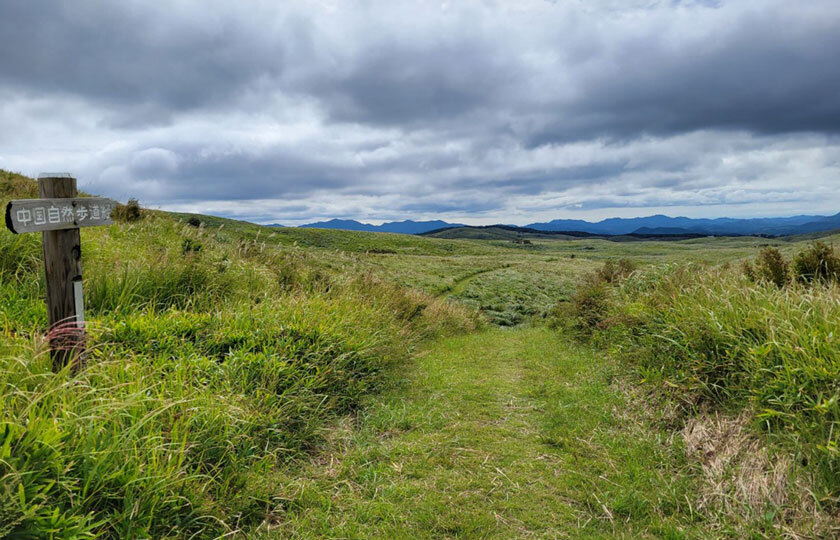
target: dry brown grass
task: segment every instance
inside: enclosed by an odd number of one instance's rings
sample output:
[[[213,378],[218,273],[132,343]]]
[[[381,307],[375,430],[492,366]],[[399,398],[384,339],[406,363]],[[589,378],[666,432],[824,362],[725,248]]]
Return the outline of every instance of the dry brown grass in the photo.
[[[788,486],[792,461],[789,456],[782,454],[771,456],[768,451],[749,429],[749,414],[743,413],[736,417],[727,417],[716,414],[704,415],[689,418],[682,432],[686,454],[701,464],[704,482],[703,489],[698,498],[700,508],[712,507],[724,509],[739,505],[755,510],[769,506],[780,507],[788,505]]]
[[[768,529],[768,538],[806,539],[819,538],[840,538],[840,516],[819,505],[809,486],[814,486],[813,471],[801,464],[788,449],[772,445],[752,425],[754,416],[745,410],[736,416],[688,408],[677,398],[646,389],[620,377],[612,386],[625,396],[627,406],[612,411],[624,424],[642,432],[650,426],[658,426],[669,434],[668,444],[682,443],[689,468],[697,471],[698,487],[689,503],[714,527],[731,531],[732,524],[738,524],[738,532],[746,537],[760,524]]]
[[[681,432],[687,457],[699,465],[702,475],[701,487],[696,499],[697,509],[728,517],[731,522],[751,523],[771,515],[775,533],[784,538],[798,539],[815,538],[837,538],[840,533],[840,518],[819,507],[807,486],[813,484],[806,476],[806,471],[798,466],[790,453],[771,450],[750,427],[752,416],[746,411],[736,416],[727,416],[716,413],[703,414],[689,418]]]

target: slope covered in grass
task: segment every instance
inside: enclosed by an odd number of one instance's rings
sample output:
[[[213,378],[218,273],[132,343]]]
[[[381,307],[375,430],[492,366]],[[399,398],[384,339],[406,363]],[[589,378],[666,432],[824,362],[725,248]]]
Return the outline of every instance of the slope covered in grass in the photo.
[[[779,532],[790,524],[811,520],[822,521],[827,530],[840,531],[840,445],[840,290],[836,283],[800,283],[792,279],[781,287],[769,282],[752,282],[737,267],[670,264],[647,267],[611,284],[593,279],[585,281],[570,302],[558,309],[558,325],[568,331],[578,331],[590,336],[633,369],[656,395],[665,396],[678,407],[674,425],[682,427],[685,440],[697,450],[705,474],[714,480],[707,498],[730,508],[739,496],[772,515],[773,530]],[[794,253],[808,248],[802,243],[787,245],[786,251]]]
[[[89,354],[86,371],[52,373],[44,336],[47,330],[39,236],[0,234],[0,536],[24,538],[131,538],[214,537],[260,524],[276,504],[272,477],[278,466],[316,446],[329,419],[353,410],[362,397],[380,385],[382,369],[404,360],[421,339],[475,327],[475,319],[468,312],[424,294],[387,283],[342,254],[271,243],[249,235],[250,227],[193,227],[164,213],[152,212],[138,222],[82,230]],[[34,182],[8,174],[1,181],[3,198],[31,196]]]
[[[531,240],[539,238],[562,240],[569,240],[575,238],[574,236],[557,233],[541,232],[534,230],[525,230],[515,227],[493,226],[463,226],[461,227],[454,227],[423,233],[423,236],[432,238],[449,239],[470,239],[493,240],[502,240],[513,241],[527,239]],[[591,236],[583,234],[579,236]]]
[[[295,246],[309,248],[317,248],[357,253],[413,255],[442,256],[451,255],[479,255],[491,253],[502,254],[506,250],[480,243],[439,240],[414,235],[390,233],[290,227],[265,227],[245,222],[212,216],[196,216],[207,229],[220,228],[242,238],[258,239],[268,245]],[[176,213],[171,215],[186,221],[194,215]]]

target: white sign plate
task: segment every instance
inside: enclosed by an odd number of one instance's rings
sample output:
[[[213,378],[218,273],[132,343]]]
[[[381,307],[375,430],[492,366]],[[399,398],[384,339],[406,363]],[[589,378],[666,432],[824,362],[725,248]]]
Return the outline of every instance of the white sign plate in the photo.
[[[14,200],[9,202],[6,208],[6,225],[9,230],[16,234],[41,231],[69,229],[112,224],[111,212],[118,203],[112,199],[102,198],[56,198],[54,199],[36,199]]]

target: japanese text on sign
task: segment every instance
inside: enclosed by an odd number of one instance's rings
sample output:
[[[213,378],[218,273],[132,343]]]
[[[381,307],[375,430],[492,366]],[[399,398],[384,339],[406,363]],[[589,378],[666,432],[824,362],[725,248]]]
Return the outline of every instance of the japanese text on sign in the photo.
[[[18,233],[75,228],[88,226],[105,225],[112,223],[111,214],[116,202],[110,199],[100,198],[76,198],[72,199],[32,199],[11,201],[7,207],[6,214],[7,227],[13,232]]]

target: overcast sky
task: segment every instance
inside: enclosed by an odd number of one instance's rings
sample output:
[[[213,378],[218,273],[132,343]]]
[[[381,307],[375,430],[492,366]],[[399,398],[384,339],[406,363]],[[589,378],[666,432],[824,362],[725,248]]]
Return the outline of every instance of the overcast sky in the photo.
[[[0,0],[0,167],[36,176],[41,171],[71,171],[85,190],[122,199],[134,196],[147,206],[293,224],[334,217],[378,222],[396,219],[442,219],[472,223],[527,223],[558,218],[595,218],[660,214],[696,216],[767,216],[840,212],[840,0],[714,0],[399,1],[84,1]]]

